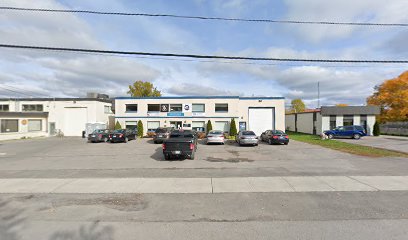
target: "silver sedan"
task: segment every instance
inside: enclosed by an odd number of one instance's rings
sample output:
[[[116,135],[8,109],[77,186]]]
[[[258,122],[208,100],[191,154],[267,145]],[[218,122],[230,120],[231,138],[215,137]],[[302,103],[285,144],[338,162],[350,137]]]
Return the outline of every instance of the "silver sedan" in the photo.
[[[252,145],[257,146],[259,141],[257,135],[252,131],[240,131],[236,137],[237,144],[238,143],[240,146],[245,145]]]
[[[224,144],[224,133],[222,131],[218,130],[211,130],[207,135],[207,144],[213,143],[217,143]]]

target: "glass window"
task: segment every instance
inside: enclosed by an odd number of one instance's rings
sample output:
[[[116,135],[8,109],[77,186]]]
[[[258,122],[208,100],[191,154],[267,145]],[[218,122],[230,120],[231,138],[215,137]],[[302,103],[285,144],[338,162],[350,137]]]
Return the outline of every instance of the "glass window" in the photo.
[[[137,112],[138,110],[138,105],[136,104],[126,104],[126,112]]]
[[[160,122],[158,121],[148,121],[147,124],[147,131],[150,132],[156,132],[154,131],[160,127]]]
[[[148,112],[160,112],[160,104],[148,104]]]
[[[343,126],[348,126],[353,125],[353,115],[344,115],[343,120]]]
[[[205,122],[203,121],[193,121],[192,124],[192,130],[199,132],[205,132]]]
[[[42,129],[42,120],[38,119],[31,119],[29,120],[28,121],[28,130],[29,132],[36,131],[41,131]]]
[[[1,132],[5,133],[6,132],[18,132],[18,120],[16,119],[2,119],[1,122]]]
[[[213,130],[219,130],[225,132],[229,132],[229,122],[227,121],[215,121],[215,124],[213,126]]]
[[[252,131],[244,131],[243,130],[242,135],[254,135],[256,134]]]
[[[105,114],[109,114],[112,113],[111,106],[104,106],[104,112]]]
[[[192,112],[205,112],[205,104],[192,104]]]
[[[43,111],[43,105],[41,104],[25,104],[21,105],[23,106],[23,111],[41,111],[39,112]]]
[[[171,104],[170,107],[170,112],[181,112],[182,110],[182,104]]]
[[[8,112],[9,110],[9,105],[0,105],[0,112]]]
[[[228,112],[228,104],[215,104],[215,112]]]

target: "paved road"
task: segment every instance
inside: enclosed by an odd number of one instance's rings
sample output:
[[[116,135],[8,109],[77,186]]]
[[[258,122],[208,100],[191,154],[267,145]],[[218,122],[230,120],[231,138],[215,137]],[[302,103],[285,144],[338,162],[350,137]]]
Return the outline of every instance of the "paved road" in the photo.
[[[397,151],[408,153],[408,137],[405,137],[391,136],[382,135],[377,137],[370,136],[361,138],[360,140],[348,139],[337,139],[344,142],[346,142],[367,146],[382,148]]]
[[[87,144],[80,138],[49,139],[0,142],[0,240],[40,239],[55,240],[69,239],[74,240],[172,239],[341,239],[371,240],[382,239],[406,239],[408,230],[408,158],[375,158],[359,157],[293,141],[287,146],[271,146],[262,144],[258,147],[218,146],[199,145],[198,159],[193,161],[163,161],[160,147],[143,140],[133,141],[126,144]]]

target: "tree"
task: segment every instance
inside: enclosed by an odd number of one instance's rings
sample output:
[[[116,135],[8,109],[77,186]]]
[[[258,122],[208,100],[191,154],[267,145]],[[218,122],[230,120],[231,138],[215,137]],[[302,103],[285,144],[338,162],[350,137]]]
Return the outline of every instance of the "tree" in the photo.
[[[161,92],[151,83],[146,81],[146,82],[141,81],[137,81],[132,84],[134,85],[129,85],[129,90],[127,93],[131,95],[133,97],[159,97],[161,96]]]
[[[373,135],[375,136],[379,136],[380,134],[380,130],[379,123],[380,122],[376,121],[373,127]]]
[[[212,124],[210,120],[208,120],[207,125],[207,130],[206,128],[207,132],[206,130],[207,134],[209,134],[207,133],[213,129],[212,127]]]
[[[114,128],[116,130],[122,129],[122,128],[121,124],[117,121]]]
[[[393,121],[408,121],[408,70],[398,77],[393,79],[384,81],[381,85],[379,85],[374,88],[374,92],[371,96],[367,98],[367,104],[372,105],[376,105],[381,107],[381,113],[378,119],[380,122]]]
[[[143,128],[143,124],[141,120],[139,120],[137,124],[137,134],[141,139],[143,136],[144,130]]]
[[[231,119],[230,128],[229,135],[231,136],[235,136],[237,135],[237,131],[236,124],[234,118]]]
[[[291,102],[291,108],[292,112],[297,113],[302,112],[304,111],[306,107],[303,101],[301,100],[303,99],[293,99]]]

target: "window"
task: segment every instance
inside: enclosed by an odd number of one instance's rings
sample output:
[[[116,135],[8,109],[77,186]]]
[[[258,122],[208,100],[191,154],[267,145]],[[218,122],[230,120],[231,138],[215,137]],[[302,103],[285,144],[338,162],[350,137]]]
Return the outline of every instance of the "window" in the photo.
[[[205,112],[205,104],[192,104],[192,112]]]
[[[1,122],[1,131],[2,133],[11,132],[18,132],[18,120],[16,119],[2,119]]]
[[[137,121],[126,121],[125,124],[125,128],[128,129],[136,129],[137,127]]]
[[[138,110],[138,105],[136,104],[126,104],[126,112],[137,112]]]
[[[23,111],[31,111],[31,112],[35,111],[39,111],[39,112],[43,111],[43,105],[41,104],[24,104],[22,105],[23,107]]]
[[[160,112],[160,104],[148,104],[148,112]]]
[[[182,104],[171,104],[170,107],[170,112],[181,112],[182,110]]]
[[[330,115],[330,130],[332,130],[336,128],[336,116],[334,115]]]
[[[228,112],[228,104],[215,104],[215,112]]]
[[[158,121],[148,121],[147,124],[147,131],[150,132],[155,132],[156,129],[160,127],[160,122]]]
[[[9,110],[9,105],[0,105],[0,112],[8,112]]]
[[[343,128],[345,129],[343,130],[348,131],[352,131],[355,129],[351,126],[347,126]]]
[[[353,125],[353,115],[344,115],[343,120],[343,126],[348,126]]]
[[[42,129],[42,120],[38,119],[31,119],[29,120],[28,121],[28,131],[30,132],[37,131],[41,131]]]
[[[193,121],[192,124],[192,130],[199,132],[205,132],[205,122],[203,121]],[[194,107],[193,108],[194,110]]]
[[[227,121],[215,121],[215,125],[214,123],[213,128],[215,130],[219,130],[225,132],[229,132],[229,122]]]
[[[104,112],[105,114],[109,114],[112,113],[111,106],[104,106]]]

